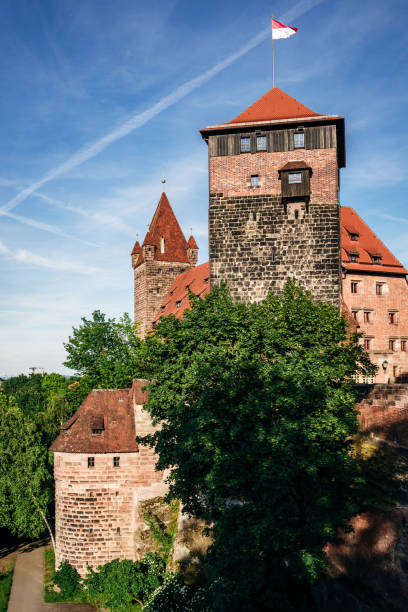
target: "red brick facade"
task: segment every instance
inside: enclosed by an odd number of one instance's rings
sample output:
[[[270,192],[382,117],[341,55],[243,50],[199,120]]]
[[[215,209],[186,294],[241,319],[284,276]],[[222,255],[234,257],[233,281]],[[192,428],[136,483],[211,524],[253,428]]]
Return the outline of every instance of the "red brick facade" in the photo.
[[[312,167],[310,202],[315,203],[339,203],[337,151],[335,147],[330,149],[304,150],[305,149],[271,153],[263,152],[242,154],[235,156],[209,157],[209,187],[210,193],[222,192],[225,196],[274,194],[281,195],[281,183],[278,172],[287,162],[302,160]],[[251,175],[259,175],[259,187],[251,187]]]

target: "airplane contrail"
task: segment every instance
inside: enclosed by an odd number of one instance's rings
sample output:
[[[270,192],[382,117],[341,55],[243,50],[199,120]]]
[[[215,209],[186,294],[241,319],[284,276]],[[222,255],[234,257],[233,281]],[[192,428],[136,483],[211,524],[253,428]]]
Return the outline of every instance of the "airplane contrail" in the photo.
[[[93,143],[86,145],[71,156],[66,161],[49,171],[36,181],[22,190],[0,208],[0,213],[9,211],[46,184],[99,154],[111,144],[144,125],[154,117],[179,101],[250,51],[271,35],[271,27],[269,26],[261,31],[238,50],[224,59],[208,70],[178,87],[147,110],[135,114],[104,136]],[[293,19],[309,11],[325,0],[302,0],[280,18],[284,21]]]

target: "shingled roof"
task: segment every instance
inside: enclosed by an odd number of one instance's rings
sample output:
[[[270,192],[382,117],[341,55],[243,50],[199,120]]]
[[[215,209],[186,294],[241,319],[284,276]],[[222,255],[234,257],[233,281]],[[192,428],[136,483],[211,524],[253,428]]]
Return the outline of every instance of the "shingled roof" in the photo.
[[[62,426],[62,431],[49,449],[53,451],[75,453],[109,453],[118,452],[122,453],[137,452],[138,448],[136,441],[135,422],[131,389],[97,389],[91,391],[73,417]],[[93,433],[96,429],[99,433]]]
[[[154,259],[161,261],[188,263],[187,247],[187,243],[166,194],[163,192],[150,225],[142,246],[153,246],[155,249]],[[141,264],[143,260],[143,253],[141,247],[136,266]],[[164,241],[164,250],[162,253],[162,238]],[[135,245],[134,250],[138,248]]]
[[[352,207],[341,206],[341,252],[342,264],[345,269],[351,271],[374,272],[372,273],[407,275],[408,273],[406,269],[355,211]],[[356,261],[350,261],[350,255],[356,256]]]

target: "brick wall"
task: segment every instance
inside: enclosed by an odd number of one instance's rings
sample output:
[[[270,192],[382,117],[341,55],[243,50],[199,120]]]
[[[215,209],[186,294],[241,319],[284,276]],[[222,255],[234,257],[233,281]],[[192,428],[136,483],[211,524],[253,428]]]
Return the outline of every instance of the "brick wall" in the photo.
[[[238,300],[259,301],[264,298],[269,289],[279,293],[288,277],[294,277],[318,299],[331,302],[338,307],[340,296],[340,250],[339,207],[337,203],[310,203],[308,210],[304,202],[288,204],[286,211],[279,195],[258,195],[227,197],[221,193],[210,194],[209,224],[210,244],[210,272],[212,285],[224,280],[228,283],[233,297]]]
[[[302,160],[312,167],[313,173],[311,179],[311,202],[339,203],[338,188],[338,176],[337,153],[336,148],[330,149],[317,149],[313,150],[299,149],[291,151],[267,153],[266,152],[248,153],[232,156],[209,157],[209,187],[210,193],[221,192],[226,196],[262,194],[281,194],[281,183],[278,176],[278,170],[288,162]],[[260,187],[250,187],[250,176],[258,173]]]
[[[348,272],[342,282],[343,298],[350,311],[356,311],[356,319],[361,331],[371,340],[369,353],[373,363],[379,366],[376,378],[376,382],[386,383],[390,381],[403,381],[408,374],[408,287],[405,278],[391,275],[368,274]],[[351,293],[351,282],[358,282],[358,294]],[[397,311],[394,324],[389,322],[389,311]],[[382,295],[376,295],[376,283],[383,283]],[[389,351],[389,342],[391,338],[395,339],[395,351]],[[405,338],[407,351],[401,351],[401,342]],[[369,312],[369,322],[364,322],[364,312]],[[389,363],[385,370],[381,367],[384,360]],[[396,376],[394,374],[394,365],[397,369]]]

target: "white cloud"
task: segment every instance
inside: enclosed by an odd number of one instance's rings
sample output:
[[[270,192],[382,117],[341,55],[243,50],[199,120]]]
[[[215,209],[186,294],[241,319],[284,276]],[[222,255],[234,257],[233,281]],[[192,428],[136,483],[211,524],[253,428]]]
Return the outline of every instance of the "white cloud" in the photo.
[[[25,249],[19,249],[13,250],[8,248],[4,243],[0,242],[0,252],[9,258],[19,263],[26,265],[60,271],[67,271],[82,274],[94,274],[98,270],[95,268],[57,257],[45,257],[41,255],[33,253]]]

